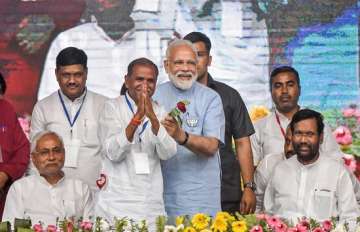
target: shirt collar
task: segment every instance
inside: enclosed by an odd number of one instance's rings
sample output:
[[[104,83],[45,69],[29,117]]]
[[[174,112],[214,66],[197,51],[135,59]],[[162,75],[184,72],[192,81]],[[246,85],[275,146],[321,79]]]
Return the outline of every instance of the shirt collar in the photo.
[[[63,175],[61,179],[59,179],[59,180],[56,184],[52,185],[42,176],[37,172],[37,174],[35,174],[38,180],[43,184],[49,187],[53,188],[59,186],[63,181],[64,183],[65,175],[63,171],[62,170]]]
[[[61,89],[59,89],[59,91],[64,101],[64,102],[69,103],[76,103],[74,104],[80,103],[82,102],[86,94],[87,90],[87,88],[85,88],[84,92],[77,98],[73,101],[70,99],[63,93]]]

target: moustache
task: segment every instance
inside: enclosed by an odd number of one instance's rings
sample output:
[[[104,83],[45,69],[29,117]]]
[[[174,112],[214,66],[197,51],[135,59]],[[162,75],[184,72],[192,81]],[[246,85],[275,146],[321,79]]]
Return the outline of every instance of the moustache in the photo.
[[[191,72],[188,72],[180,71],[178,72],[174,75],[178,78],[179,77],[184,77],[193,78],[194,76],[195,75]]]

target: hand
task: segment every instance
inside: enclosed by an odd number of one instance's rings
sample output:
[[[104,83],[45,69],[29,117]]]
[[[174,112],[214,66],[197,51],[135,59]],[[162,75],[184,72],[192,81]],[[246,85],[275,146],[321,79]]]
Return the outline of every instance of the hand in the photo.
[[[164,127],[169,135],[173,138],[179,143],[180,141],[180,143],[184,141],[186,137],[185,133],[176,120],[172,117],[168,115],[169,116],[166,116],[164,120],[161,121],[161,123]]]
[[[148,94],[146,94],[145,97],[145,115],[151,120],[157,120],[156,114],[154,112],[152,104],[152,101]]]
[[[247,214],[254,213],[256,205],[256,199],[255,194],[252,190],[248,188],[244,188],[243,194],[242,197],[240,204],[240,213],[243,214]]]
[[[9,178],[7,174],[4,172],[0,171],[0,189],[3,189],[5,186]]]
[[[144,118],[145,114],[145,104],[146,94],[143,92],[142,92],[139,97],[137,104],[137,111],[134,116],[136,119],[141,120]]]

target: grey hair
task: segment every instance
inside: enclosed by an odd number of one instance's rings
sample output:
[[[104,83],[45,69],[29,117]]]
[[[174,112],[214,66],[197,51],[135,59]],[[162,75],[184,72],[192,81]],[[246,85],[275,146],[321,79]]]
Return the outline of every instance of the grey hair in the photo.
[[[61,144],[62,148],[64,148],[64,143],[62,137],[55,132],[47,130],[37,133],[32,139],[31,144],[31,153],[34,153],[36,151],[36,147],[39,140],[43,137],[47,135],[53,135],[58,138]]]
[[[190,47],[193,51],[194,52],[196,57],[196,61],[198,61],[197,49],[196,48],[193,43],[187,40],[180,39],[176,39],[171,42],[170,43],[167,48],[166,53],[166,59],[169,59],[170,54],[171,50],[175,48],[176,47],[181,46],[185,46],[183,45]]]

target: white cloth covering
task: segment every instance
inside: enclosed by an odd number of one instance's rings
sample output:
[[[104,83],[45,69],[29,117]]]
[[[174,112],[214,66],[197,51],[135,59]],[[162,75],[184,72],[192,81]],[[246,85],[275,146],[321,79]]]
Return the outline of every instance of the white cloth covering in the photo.
[[[70,179],[65,176],[54,185],[50,185],[44,178],[39,175],[33,175],[22,178],[13,183],[9,190],[6,201],[2,221],[9,221],[13,224],[15,218],[25,219],[30,218],[33,225],[40,221],[46,225],[56,225],[56,219],[62,220],[65,218],[73,218],[78,219],[82,217],[86,219],[93,215],[93,198],[89,186],[85,184],[81,181],[76,179]]]
[[[150,226],[150,231],[155,230],[155,218],[160,215],[165,215],[163,196],[163,179],[161,170],[160,161],[172,157],[176,152],[176,143],[167,133],[164,127],[161,124],[157,136],[152,132],[150,120],[141,136],[141,145],[139,141],[139,134],[143,127],[144,123],[149,120],[146,117],[135,133],[133,141],[129,142],[126,136],[125,130],[132,118],[133,114],[128,105],[124,95],[107,101],[100,118],[100,123],[99,136],[103,145],[103,153],[105,156],[102,165],[102,173],[106,175],[106,184],[99,193],[95,209],[96,216],[100,216],[112,221],[114,217],[120,218],[126,216],[135,220],[139,220],[146,219]],[[137,174],[135,168],[134,153],[140,151],[147,154],[150,174]],[[160,122],[167,114],[164,109],[157,104],[153,102],[153,109]],[[134,112],[136,112],[137,107],[131,98],[127,95]]]

